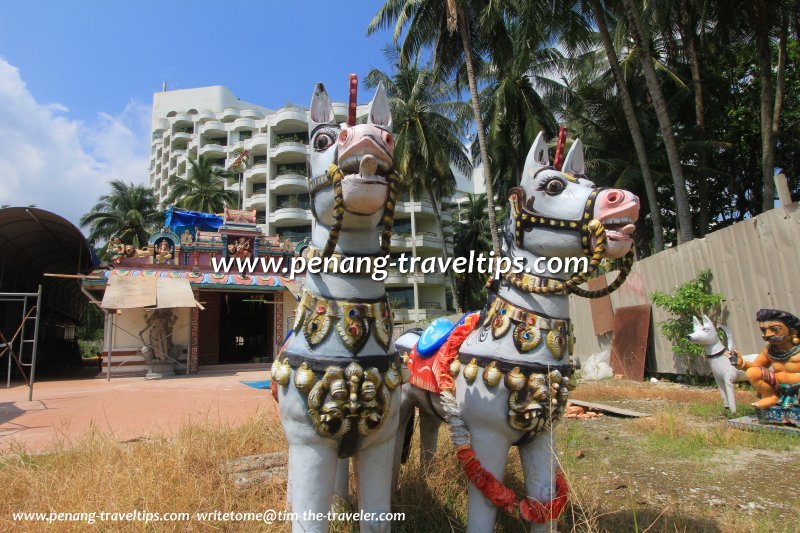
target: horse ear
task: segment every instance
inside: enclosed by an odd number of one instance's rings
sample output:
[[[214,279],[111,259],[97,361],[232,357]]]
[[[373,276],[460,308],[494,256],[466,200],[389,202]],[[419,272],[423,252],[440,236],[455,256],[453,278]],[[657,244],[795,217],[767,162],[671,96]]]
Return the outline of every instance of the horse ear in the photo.
[[[713,324],[712,322],[707,315],[704,314],[703,317],[703,324],[706,326],[713,326]]]
[[[329,97],[322,83],[318,83],[315,88],[312,98],[309,110],[310,119],[309,128],[311,129],[320,124],[335,124],[334,113]]]
[[[692,317],[692,318],[695,329],[699,329],[701,326],[700,320],[695,316]]]
[[[538,134],[527,155],[524,166],[525,172],[531,174],[540,167],[545,166],[549,166],[549,158],[547,142],[544,137],[544,133],[543,131]]]
[[[368,117],[368,123],[384,127],[388,129],[391,128],[392,123],[392,119],[389,101],[382,81],[378,86],[375,94],[371,103],[369,116]]]
[[[582,143],[580,139],[576,139],[573,143],[565,158],[562,168],[563,172],[575,175],[585,175],[585,170],[584,153]]]

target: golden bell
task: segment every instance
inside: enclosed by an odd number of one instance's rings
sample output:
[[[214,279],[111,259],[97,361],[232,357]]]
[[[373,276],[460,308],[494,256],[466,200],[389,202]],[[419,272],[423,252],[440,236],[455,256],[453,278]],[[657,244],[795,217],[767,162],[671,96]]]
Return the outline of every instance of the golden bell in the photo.
[[[463,375],[466,381],[471,384],[476,379],[479,367],[478,368],[477,361],[474,357],[470,362],[465,368],[463,372]]]
[[[298,391],[304,394],[308,393],[316,382],[316,374],[311,370],[306,362],[303,362],[299,368],[295,371],[294,380],[294,384]]]
[[[503,373],[496,367],[496,364],[493,360],[484,370],[483,375],[483,379],[485,384],[489,387],[494,387],[499,384],[503,377]]]
[[[400,373],[397,369],[394,363],[392,363],[389,369],[385,372],[384,377],[384,381],[386,386],[389,390],[393,390],[399,386],[402,382],[402,377]]]
[[[449,372],[451,376],[451,377],[456,378],[458,375],[460,371],[461,367],[461,363],[457,358],[452,361],[452,362],[449,367]]]
[[[510,372],[506,374],[505,384],[507,388],[512,391],[520,391],[526,385],[527,379],[521,371],[519,367],[514,367]]]
[[[291,374],[291,368],[289,364],[285,362],[276,361],[273,365],[272,376],[273,380],[282,386],[286,386],[288,384]]]

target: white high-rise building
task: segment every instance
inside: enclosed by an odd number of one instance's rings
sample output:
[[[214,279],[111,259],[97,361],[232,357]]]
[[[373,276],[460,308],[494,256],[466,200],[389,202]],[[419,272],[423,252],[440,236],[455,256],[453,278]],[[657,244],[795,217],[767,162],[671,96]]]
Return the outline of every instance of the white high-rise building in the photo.
[[[239,99],[227,88],[220,86],[156,92],[153,101],[151,154],[149,169],[149,181],[161,206],[170,193],[169,176],[187,177],[190,167],[188,159],[203,155],[225,169],[237,158],[233,151],[242,148],[248,151],[247,168],[239,179],[231,180],[226,187],[241,193],[242,208],[256,210],[258,223],[266,232],[299,242],[310,236],[312,220],[307,186],[308,134],[308,113],[305,108],[286,106],[274,111]],[[413,254],[422,257],[439,257],[445,245],[452,256],[451,204],[448,198],[441,207],[444,235],[439,230],[430,199],[424,198],[411,200],[407,193],[398,196],[391,252]],[[444,273],[411,275],[392,271],[386,281],[397,322],[425,321],[453,312],[448,277]],[[347,103],[333,103],[336,119],[344,123],[347,118]],[[365,120],[369,106],[360,105],[357,114],[358,120]]]

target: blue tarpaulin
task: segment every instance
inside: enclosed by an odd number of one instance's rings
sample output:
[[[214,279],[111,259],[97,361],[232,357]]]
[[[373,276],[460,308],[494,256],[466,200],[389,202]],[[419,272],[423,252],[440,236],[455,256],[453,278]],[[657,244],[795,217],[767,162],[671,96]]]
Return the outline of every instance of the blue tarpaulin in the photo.
[[[194,237],[195,232],[195,228],[202,231],[217,231],[223,223],[223,218],[213,214],[186,210],[170,206],[166,211],[166,216],[165,225],[178,235],[181,235],[187,228]]]

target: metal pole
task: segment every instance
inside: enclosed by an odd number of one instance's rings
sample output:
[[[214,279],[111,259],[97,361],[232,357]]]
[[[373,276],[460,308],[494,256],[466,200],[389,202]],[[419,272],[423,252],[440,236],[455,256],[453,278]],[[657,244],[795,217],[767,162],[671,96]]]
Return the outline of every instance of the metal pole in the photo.
[[[41,283],[38,287],[37,301],[36,306],[36,313],[32,354],[31,368],[29,382],[29,401],[32,401],[33,385],[34,384],[38,343],[39,327],[43,312],[42,305],[42,286]]]
[[[113,314],[114,310],[107,311],[106,319],[108,334],[106,341],[107,350],[107,381],[111,382],[110,381],[111,377],[111,356],[113,345],[114,319]]]
[[[19,353],[21,357],[24,349],[25,326],[27,321],[27,305],[28,297],[23,297],[21,301],[23,303],[22,318],[22,327],[19,345]],[[7,373],[7,388],[10,388],[11,384],[11,380],[12,364],[10,352],[9,357]],[[38,309],[37,312],[38,315]]]

